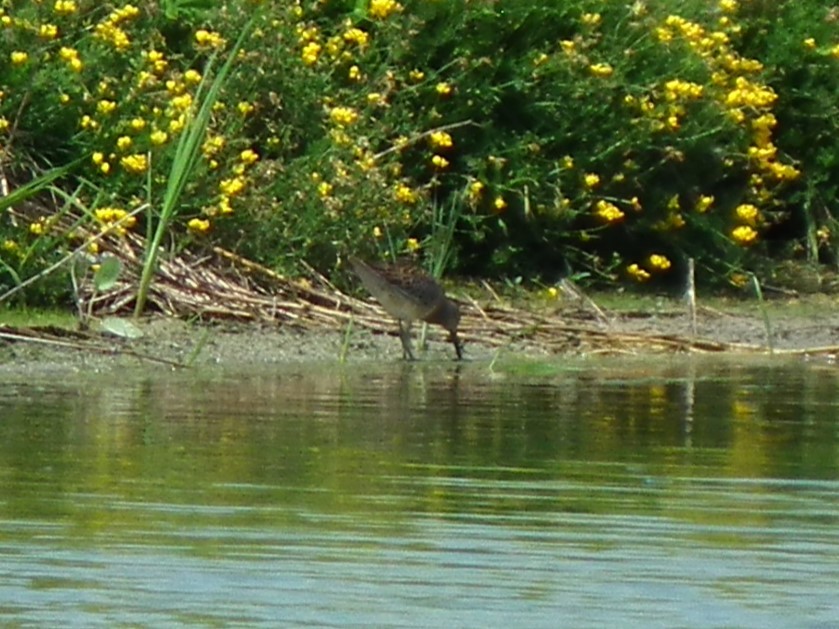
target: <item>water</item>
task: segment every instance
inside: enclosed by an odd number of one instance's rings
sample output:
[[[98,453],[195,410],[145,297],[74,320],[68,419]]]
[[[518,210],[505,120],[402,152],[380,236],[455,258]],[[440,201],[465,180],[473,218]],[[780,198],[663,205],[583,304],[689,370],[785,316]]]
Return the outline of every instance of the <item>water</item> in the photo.
[[[839,375],[832,366],[783,361],[744,363],[650,358],[499,367],[475,364],[304,366],[271,371],[135,372],[6,376],[0,390],[0,626],[108,626],[521,627],[839,627]]]

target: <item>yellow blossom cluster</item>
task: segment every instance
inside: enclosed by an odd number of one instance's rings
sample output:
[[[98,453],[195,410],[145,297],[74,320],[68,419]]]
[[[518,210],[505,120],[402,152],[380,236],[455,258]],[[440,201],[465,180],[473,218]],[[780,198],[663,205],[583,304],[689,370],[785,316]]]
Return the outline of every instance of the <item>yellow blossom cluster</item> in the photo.
[[[403,183],[397,183],[394,189],[394,199],[399,202],[407,205],[411,205],[417,202],[419,196],[415,190]]]
[[[219,194],[217,204],[204,208],[204,212],[208,217],[225,216],[233,213],[232,201],[236,197],[240,197],[248,187],[249,181],[247,174],[248,169],[259,161],[259,153],[249,148],[241,151],[231,169],[233,176],[221,180],[218,185]],[[217,167],[217,162],[213,156],[217,156],[226,144],[225,139],[221,136],[211,136],[202,147],[202,151],[205,157],[210,157],[211,165]]]
[[[659,254],[651,254],[648,259],[648,264],[651,269],[659,271],[668,271],[671,267],[671,262],[666,256]]]
[[[664,83],[664,92],[665,100],[671,102],[678,101],[695,100],[702,97],[704,89],[702,85],[695,83],[678,79],[672,79]]]
[[[614,73],[614,69],[610,64],[606,63],[596,63],[589,66],[589,70],[593,76],[600,78],[605,78],[610,76]]]
[[[671,261],[664,255],[654,253],[648,257],[645,264],[646,269],[637,263],[633,263],[627,266],[626,270],[628,275],[636,281],[642,283],[647,281],[652,277],[652,273],[660,273],[668,271],[672,265]]]
[[[619,209],[616,205],[608,201],[600,199],[595,204],[595,215],[606,223],[615,223],[621,221],[625,216],[624,212]]]
[[[211,222],[207,219],[203,219],[195,217],[188,221],[187,226],[188,230],[194,233],[199,234],[204,234],[210,231],[211,227]]]
[[[731,232],[732,239],[737,243],[744,246],[748,246],[756,242],[759,234],[756,228],[762,218],[757,207],[752,204],[740,204],[734,211],[736,219],[743,224],[736,226]]]
[[[110,231],[120,236],[125,235],[126,231],[132,228],[136,225],[137,221],[136,217],[129,215],[129,212],[119,207],[103,207],[97,208],[94,212],[94,216],[97,221],[102,224],[102,231]]]
[[[731,233],[731,236],[734,241],[741,245],[746,246],[750,245],[756,242],[759,233],[752,227],[747,225],[743,225],[734,228]]]
[[[627,268],[627,273],[630,277],[636,281],[640,282],[644,282],[650,280],[651,274],[636,263],[631,263]]]
[[[226,45],[226,41],[219,33],[202,29],[200,29],[195,32],[194,39],[196,44],[199,48],[210,49],[221,49]]]
[[[377,19],[385,19],[402,10],[402,5],[394,0],[370,0],[368,8],[368,14],[370,18]]]
[[[140,11],[135,5],[127,4],[120,8],[113,10],[107,17],[95,26],[94,33],[95,37],[108,43],[113,46],[116,50],[122,52],[128,49],[131,42],[126,32],[119,24],[134,19],[140,15]]]
[[[336,125],[340,127],[346,127],[356,122],[359,116],[357,111],[351,107],[337,106],[329,111],[330,120]]]
[[[120,165],[128,172],[134,174],[141,174],[146,172],[148,168],[148,157],[144,154],[137,153],[122,157],[120,160]]]
[[[59,15],[70,15],[76,13],[78,9],[76,2],[73,0],[56,0],[53,6],[54,12]]]
[[[435,131],[430,134],[429,139],[431,146],[435,149],[447,149],[453,147],[453,140],[450,134],[444,131]]]

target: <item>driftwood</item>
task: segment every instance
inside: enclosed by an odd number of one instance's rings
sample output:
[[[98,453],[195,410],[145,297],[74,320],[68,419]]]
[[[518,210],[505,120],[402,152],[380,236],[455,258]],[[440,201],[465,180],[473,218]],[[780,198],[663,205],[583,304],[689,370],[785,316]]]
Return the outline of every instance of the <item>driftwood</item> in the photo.
[[[374,302],[358,298],[340,290],[326,277],[310,268],[306,278],[289,278],[221,247],[214,247],[210,253],[201,255],[188,252],[175,256],[161,256],[148,300],[149,306],[168,316],[249,321],[287,325],[310,330],[344,330],[349,323],[378,333],[395,334],[393,319]],[[516,341],[535,346],[552,353],[609,352],[614,353],[644,351],[687,352],[763,351],[763,347],[721,342],[684,336],[618,332],[610,328],[605,313],[583,302],[584,309],[556,314],[540,313],[513,307],[489,290],[485,304],[469,296],[461,302],[463,312],[460,333],[464,341],[502,348]],[[94,311],[100,314],[130,313],[141,268],[144,242],[139,236],[130,233],[122,238],[109,240],[107,250],[121,259],[123,270],[117,286],[104,294],[94,294],[90,285],[82,299],[94,299]]]
[[[343,292],[311,267],[306,278],[290,278],[224,249],[215,246],[209,253],[184,252],[178,255],[161,255],[147,302],[148,308],[172,317],[259,322],[311,330],[341,330],[352,324],[378,333],[395,334],[394,321],[375,303]],[[461,299],[463,316],[459,335],[467,342],[499,348],[518,343],[539,348],[547,353],[618,353],[651,352],[717,353],[722,352],[765,353],[764,346],[716,341],[693,336],[621,332],[611,328],[608,316],[588,298],[578,299],[579,308],[556,313],[536,312],[510,306],[485,284],[485,303],[471,296]],[[110,291],[95,292],[91,281],[82,282],[78,299],[84,307],[91,306],[96,315],[129,314],[132,310],[142,265],[145,240],[130,232],[122,237],[99,237],[100,255],[114,255],[122,262],[120,279]],[[47,331],[41,341],[76,347],[83,345],[96,351],[114,351],[108,346],[97,347],[95,338],[57,338],[55,331]],[[0,327],[0,340],[27,340],[37,335]],[[807,350],[775,351],[786,354],[835,353],[839,348],[826,347]]]

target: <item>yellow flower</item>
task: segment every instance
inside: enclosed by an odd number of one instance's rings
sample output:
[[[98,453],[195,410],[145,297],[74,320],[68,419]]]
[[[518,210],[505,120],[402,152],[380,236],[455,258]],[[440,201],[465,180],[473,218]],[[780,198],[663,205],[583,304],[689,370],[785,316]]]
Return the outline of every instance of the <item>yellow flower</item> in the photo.
[[[380,227],[379,226],[375,226],[373,230],[373,234],[374,238],[378,239],[382,237],[383,233]]]
[[[350,67],[348,72],[348,76],[350,80],[357,81],[361,79],[362,74],[360,69],[356,64]]]
[[[321,197],[328,197],[332,193],[333,189],[333,184],[326,182],[321,182],[318,186],[318,192]]]
[[[75,1],[71,0],[56,0],[54,4],[54,12],[58,14],[67,15],[75,13],[77,10],[77,6]]]
[[[695,208],[698,213],[703,213],[707,211],[713,204],[715,200],[714,196],[703,195],[698,198]]]
[[[731,233],[732,239],[739,244],[744,245],[750,245],[756,241],[758,234],[751,226],[745,225],[743,226],[739,226],[733,229]]]
[[[584,184],[587,189],[592,189],[598,186],[600,182],[600,176],[594,173],[587,173],[584,177]]]
[[[558,288],[554,286],[551,286],[546,289],[545,293],[547,298],[551,300],[556,300],[559,296],[560,292]]]
[[[0,116],[0,132],[7,131],[10,125],[9,121],[4,116]]]
[[[164,144],[168,139],[168,134],[164,131],[158,129],[152,132],[149,137],[151,143],[157,146]]]
[[[38,35],[43,39],[51,40],[56,38],[58,34],[58,29],[56,25],[47,23],[40,25]]]
[[[128,136],[122,136],[117,139],[116,145],[118,149],[122,151],[126,150],[131,147],[132,143],[132,139]]]
[[[18,243],[13,240],[7,239],[2,243],[2,249],[7,252],[12,253],[18,251],[19,247]]]
[[[804,39],[803,43],[804,47],[811,50],[816,48],[816,42],[814,38],[810,37],[809,37],[805,39]]]
[[[309,66],[314,65],[317,61],[322,48],[322,46],[316,42],[309,42],[302,48],[301,57],[305,65]]]
[[[371,92],[366,96],[367,101],[372,105],[382,105],[386,103],[385,97],[381,93],[375,92]]]
[[[368,7],[368,16],[374,19],[385,19],[391,15],[402,10],[402,6],[394,0],[370,0]]]
[[[473,200],[477,200],[481,197],[483,192],[485,188],[485,184],[480,181],[475,180],[469,184],[468,193],[469,197]]]
[[[759,217],[759,211],[753,204],[741,204],[735,209],[735,213],[738,219],[750,225],[755,225]]]
[[[449,161],[444,157],[436,154],[432,157],[431,162],[436,168],[441,170],[447,168],[449,165]]]
[[[560,40],[560,46],[564,54],[568,55],[572,55],[576,53],[576,42],[572,40]]]
[[[224,147],[226,142],[224,137],[219,135],[215,135],[207,138],[202,145],[202,152],[205,157],[210,157],[219,153]]]
[[[191,107],[192,103],[192,96],[188,93],[184,93],[179,96],[173,97],[170,102],[175,109],[181,111],[186,111]]]
[[[185,114],[181,114],[177,117],[169,120],[168,128],[171,133],[176,134],[184,128],[186,124],[186,118]]]
[[[134,117],[129,123],[129,125],[133,131],[138,132],[142,131],[146,126],[146,122],[143,118],[139,117]]]
[[[736,12],[738,8],[738,4],[737,0],[719,0],[719,8],[721,12],[726,13],[731,13]]]
[[[13,65],[22,65],[27,62],[29,57],[27,52],[22,51],[14,51],[10,53],[10,60]]]
[[[801,173],[798,169],[790,165],[782,164],[774,162],[770,166],[770,172],[776,179],[790,181],[798,178]]]
[[[161,76],[166,70],[168,66],[168,62],[162,52],[155,50],[151,50],[144,54],[151,65],[154,73]],[[148,79],[140,82],[143,84],[150,82]]]
[[[839,58],[839,44],[837,44],[830,49],[830,55],[836,58]]]
[[[643,282],[649,280],[651,276],[650,273],[640,267],[637,263],[633,263],[627,267],[627,273],[634,279],[639,282]]]
[[[116,108],[116,104],[114,101],[102,99],[97,104],[97,112],[106,115],[112,113]]]
[[[104,225],[104,231],[112,231],[120,236],[124,236],[127,230],[133,228],[137,222],[136,216],[130,216],[126,210],[118,207],[102,207],[96,209],[94,212],[95,219]]]
[[[250,165],[254,163],[259,160],[259,156],[256,152],[251,149],[244,149],[240,154],[240,160],[245,164]]]
[[[621,221],[626,216],[619,208],[609,201],[603,200],[599,200],[595,206],[595,214],[606,222],[609,223],[613,223]]]
[[[208,31],[203,29],[199,29],[194,36],[196,44],[200,47],[209,48],[215,48],[217,49],[222,47],[226,44],[226,40],[217,33],[212,31]]]
[[[416,252],[420,248],[420,244],[416,238],[408,238],[406,242],[406,249],[410,252]]]
[[[597,63],[589,66],[589,71],[596,77],[600,78],[604,78],[608,77],[612,75],[614,71],[611,65],[604,63]]]
[[[503,212],[508,206],[506,200],[501,196],[497,196],[493,202],[493,207],[496,212],[499,213]]]
[[[398,202],[406,204],[414,204],[418,199],[417,193],[405,184],[399,183],[394,187],[394,197]]]
[[[360,47],[365,47],[369,41],[369,37],[368,33],[356,27],[352,27],[345,31],[343,37],[345,41],[357,44]]]
[[[451,135],[444,131],[435,131],[429,136],[431,145],[435,148],[451,148],[453,145],[453,141]]]
[[[183,78],[185,83],[194,85],[199,83],[202,79],[202,75],[197,71],[193,69],[188,69],[184,74]]]
[[[136,174],[142,173],[146,171],[148,167],[148,161],[146,155],[142,154],[133,154],[121,158],[120,163],[123,168],[129,172]]]
[[[130,40],[126,32],[109,19],[98,24],[95,28],[95,36],[100,39],[109,43],[118,51],[123,51],[130,47]]]
[[[329,114],[333,123],[341,127],[347,126],[356,122],[358,118],[358,114],[353,108],[339,106],[332,109]]]
[[[581,19],[582,23],[588,26],[597,26],[602,20],[602,16],[598,13],[584,13]]]
[[[88,130],[94,130],[99,127],[99,123],[88,115],[83,115],[80,121],[81,128]]]
[[[414,82],[418,82],[422,81],[425,77],[425,73],[419,70],[415,69],[409,72],[409,79]]]
[[[222,180],[219,185],[219,189],[222,194],[228,197],[236,196],[238,194],[243,191],[246,186],[245,180],[241,177],[236,177],[234,178]]]
[[[255,108],[252,104],[246,101],[242,101],[237,104],[237,108],[240,113],[244,116],[246,116],[253,112]]]
[[[653,269],[657,270],[664,271],[668,270],[671,266],[671,261],[666,257],[662,255],[658,254],[651,254],[649,258],[649,266]]]
[[[208,232],[210,228],[210,221],[206,219],[193,218],[189,220],[187,225],[188,229],[194,233],[201,234]]]
[[[440,82],[436,84],[435,89],[438,94],[442,96],[448,96],[452,94],[453,88],[449,83],[445,82]]]
[[[41,220],[34,222],[29,225],[29,232],[35,235],[40,235],[44,233],[45,229],[45,225],[42,218]]]

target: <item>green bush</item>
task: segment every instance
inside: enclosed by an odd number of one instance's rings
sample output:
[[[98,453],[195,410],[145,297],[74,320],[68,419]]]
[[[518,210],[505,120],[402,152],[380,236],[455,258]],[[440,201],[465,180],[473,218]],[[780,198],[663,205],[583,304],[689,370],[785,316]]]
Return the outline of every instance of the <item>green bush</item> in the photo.
[[[179,136],[190,123],[207,61],[215,53],[224,55],[251,19],[253,27],[220,91],[202,146],[202,156],[179,199],[170,239],[175,248],[217,243],[289,273],[303,260],[325,271],[338,267],[347,252],[382,257],[422,249],[439,260],[451,254],[461,272],[483,276],[520,275],[549,281],[570,273],[596,281],[678,281],[687,258],[697,258],[705,282],[742,282],[744,269],[759,269],[777,255],[835,261],[833,204],[837,189],[836,99],[839,58],[837,16],[815,0],[553,3],[531,0],[404,2],[377,0],[350,2],[167,2],[115,6],[62,0],[3,8],[0,47],[0,132],[4,137],[3,169],[14,184],[49,168],[83,160],[60,184],[74,202],[0,222],[3,261],[0,282],[11,285],[78,243],[59,211],[76,226],[114,230],[154,228]],[[134,219],[125,217],[145,204],[151,208]]]

